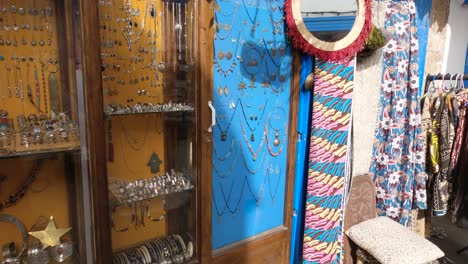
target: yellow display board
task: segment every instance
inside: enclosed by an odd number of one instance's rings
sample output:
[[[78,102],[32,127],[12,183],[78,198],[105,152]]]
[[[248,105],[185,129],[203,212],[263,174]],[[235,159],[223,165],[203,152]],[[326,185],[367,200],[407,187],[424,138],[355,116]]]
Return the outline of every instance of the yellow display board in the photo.
[[[73,198],[69,196],[69,189],[76,187],[72,185],[73,179],[67,179],[65,175],[64,159],[61,155],[51,159],[47,159],[42,165],[38,171],[34,182],[30,186],[23,197],[13,206],[0,210],[0,213],[13,215],[21,221],[29,231],[33,227],[43,223],[48,220],[50,216],[54,217],[57,228],[61,228],[72,227],[70,216],[70,211],[69,204]],[[10,194],[14,193],[25,180],[34,164],[38,160],[29,158],[17,158],[19,159],[0,160],[0,167],[3,168],[1,174],[6,177],[6,180],[0,184],[0,201],[5,201]],[[11,224],[0,222],[0,245],[13,241],[17,247],[21,247],[22,243],[21,235],[15,226]],[[62,239],[72,240],[70,232]],[[68,175],[73,175],[73,171]],[[43,228],[46,226],[37,226]]]

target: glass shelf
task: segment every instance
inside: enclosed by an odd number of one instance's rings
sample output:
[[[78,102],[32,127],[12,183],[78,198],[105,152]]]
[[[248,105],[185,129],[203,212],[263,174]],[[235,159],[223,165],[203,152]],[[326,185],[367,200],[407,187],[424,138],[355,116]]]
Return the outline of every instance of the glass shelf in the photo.
[[[129,106],[129,105],[122,106],[108,105],[105,107],[104,112],[106,116],[131,115],[139,114],[166,113],[182,113],[187,112],[189,113],[194,111],[193,106],[186,104],[174,104],[170,103],[168,104],[137,104]]]
[[[40,158],[50,155],[54,155],[60,153],[73,152],[81,150],[80,146],[75,146],[77,147],[65,148],[47,149],[41,150],[27,151],[19,152],[15,152],[3,155],[0,156],[0,159],[4,159],[22,157],[42,157]]]

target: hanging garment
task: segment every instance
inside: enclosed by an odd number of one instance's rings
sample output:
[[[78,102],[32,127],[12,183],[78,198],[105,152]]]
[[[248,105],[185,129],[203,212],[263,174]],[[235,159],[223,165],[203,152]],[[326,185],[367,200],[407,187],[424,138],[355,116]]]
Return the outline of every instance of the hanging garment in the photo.
[[[468,217],[466,196],[468,189],[468,182],[466,179],[468,171],[468,120],[467,107],[465,102],[463,102],[460,112],[456,138],[453,146],[452,157],[451,157],[453,169],[452,173],[453,177],[453,192],[451,202],[451,208],[452,222],[460,224],[462,216]]]
[[[430,147],[431,151],[432,171],[433,177],[430,184],[432,192],[433,215],[437,216],[441,216],[447,213],[449,194],[449,172],[452,147],[453,141],[455,134],[453,120],[452,103],[450,94],[445,94],[437,97],[434,101],[431,110],[432,126],[431,145]]]
[[[386,7],[385,28],[391,35],[391,39],[383,50],[383,69],[382,88],[380,102],[382,106],[373,147],[373,154],[370,169],[377,187],[377,208],[380,215],[384,215],[406,226],[411,220],[411,208],[426,209],[426,186],[427,176],[424,170],[425,166],[425,156],[423,152],[423,142],[421,124],[421,116],[418,92],[419,85],[418,68],[418,40],[416,34],[416,10],[414,2],[410,1],[388,2]]]
[[[458,121],[457,126],[456,137],[454,141],[451,156],[451,167],[453,168],[457,167],[458,162],[462,145],[462,141],[464,137],[466,132],[465,128],[466,124],[465,115],[466,117],[466,101],[463,101],[460,103],[461,107],[459,108]]]
[[[354,60],[338,63],[332,63],[316,60],[314,72],[314,90],[308,178],[307,183],[307,190],[303,250],[303,263],[323,263],[332,264],[343,263],[343,210],[345,193],[348,186],[348,175],[346,171],[346,162],[351,113],[354,72]]]

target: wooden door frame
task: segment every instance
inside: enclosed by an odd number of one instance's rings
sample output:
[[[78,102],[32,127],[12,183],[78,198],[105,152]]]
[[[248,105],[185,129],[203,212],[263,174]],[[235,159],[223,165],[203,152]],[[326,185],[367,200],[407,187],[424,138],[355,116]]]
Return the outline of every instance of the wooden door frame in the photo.
[[[289,263],[291,232],[291,221],[293,213],[292,201],[294,188],[296,143],[298,139],[297,126],[300,75],[296,67],[300,65],[300,54],[294,52],[293,61],[293,70],[291,76],[289,128],[286,181],[285,207],[283,219],[284,225],[261,234],[224,248],[217,255],[213,256],[212,245],[212,152],[213,143],[211,139],[212,135],[205,130],[211,125],[211,112],[208,107],[208,101],[212,101],[213,85],[213,62],[214,46],[213,42],[214,30],[214,10],[209,1],[198,1],[196,14],[199,19],[197,27],[198,34],[197,61],[199,65],[197,73],[199,96],[198,104],[200,125],[199,129],[198,162],[199,166],[198,171],[198,192],[200,199],[199,204],[201,209],[198,218],[199,242],[201,254],[201,263],[218,263],[222,264],[229,263]]]
[[[98,3],[94,0],[79,0],[75,11],[76,19],[75,28],[78,32],[81,50],[81,54],[77,54],[78,59],[81,60],[81,69],[83,78],[84,110],[84,124],[86,132],[86,146],[82,146],[82,151],[86,151],[88,172],[88,178],[90,191],[91,215],[91,226],[87,227],[92,229],[92,246],[93,252],[88,252],[92,257],[94,263],[109,263],[112,257],[109,211],[108,198],[108,189],[106,165],[106,157],[104,125],[103,96],[101,74],[101,68],[99,16]]]

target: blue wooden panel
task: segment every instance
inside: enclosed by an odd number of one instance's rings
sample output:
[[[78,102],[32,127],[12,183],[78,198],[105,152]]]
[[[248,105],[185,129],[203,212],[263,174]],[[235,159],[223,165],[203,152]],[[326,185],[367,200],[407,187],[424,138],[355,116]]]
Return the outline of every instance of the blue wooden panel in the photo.
[[[350,30],[354,24],[355,20],[355,16],[331,16],[327,17],[312,17],[304,18],[304,23],[309,31],[313,32],[336,31],[346,31]]]
[[[420,80],[419,86],[420,88],[419,91],[420,96],[424,88],[423,86],[425,65],[426,59],[427,45],[429,28],[430,24],[430,13],[432,6],[432,0],[415,0],[417,11],[417,24],[418,30],[417,28],[419,51],[419,82]]]
[[[297,129],[299,136],[296,151],[296,163],[293,204],[294,214],[292,218],[292,237],[291,244],[290,263],[300,263],[302,259],[302,250],[304,222],[304,215],[306,180],[308,169],[308,158],[310,138],[311,108],[312,96],[311,91],[306,90],[304,86],[306,77],[313,71],[314,61],[313,57],[303,55],[301,63],[300,92],[299,102],[298,125]]]
[[[467,47],[465,62],[465,66],[464,73],[467,74],[468,74],[468,44]]]
[[[468,44],[467,47],[465,62],[465,66],[464,73],[467,74],[468,74]],[[465,87],[468,87],[468,80],[464,81],[465,85]]]
[[[288,142],[289,103],[290,99],[291,48],[287,43],[284,27],[283,10],[284,1],[217,1],[221,9],[215,12],[216,32],[214,41],[213,104],[216,110],[216,125],[213,129],[212,175],[203,175],[203,177],[212,177],[212,220],[212,249],[216,250],[270,230],[284,224]]]

